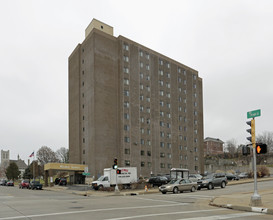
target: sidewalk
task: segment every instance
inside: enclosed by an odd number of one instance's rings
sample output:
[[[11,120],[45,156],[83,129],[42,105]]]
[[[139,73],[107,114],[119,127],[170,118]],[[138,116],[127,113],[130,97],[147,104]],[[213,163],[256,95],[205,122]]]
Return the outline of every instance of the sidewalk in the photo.
[[[236,210],[240,211],[257,212],[261,213],[272,214],[273,216],[273,183],[272,185],[272,189],[268,190],[258,190],[258,194],[261,196],[262,206],[260,207],[252,207],[250,206],[251,198],[254,192],[240,193],[228,195],[218,196],[214,198],[210,201],[210,205],[223,208],[227,208]],[[252,179],[241,182],[231,182],[227,185],[229,185],[244,183],[253,182],[253,179]],[[263,179],[258,179],[258,182],[265,181],[272,181],[273,179],[273,178],[265,178]]]

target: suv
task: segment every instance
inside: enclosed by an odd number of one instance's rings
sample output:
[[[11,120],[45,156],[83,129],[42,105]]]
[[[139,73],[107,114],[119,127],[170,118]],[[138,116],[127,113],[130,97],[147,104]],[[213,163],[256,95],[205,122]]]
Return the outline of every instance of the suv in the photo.
[[[207,176],[197,182],[198,184],[198,190],[200,190],[202,188],[207,188],[209,190],[214,189],[212,188],[219,186],[217,187],[225,188],[225,187],[227,184],[227,178],[224,173],[216,173]]]
[[[148,182],[152,185],[150,186],[160,186],[168,183],[169,182],[167,177],[163,176],[158,176],[154,177],[151,177]]]
[[[38,181],[31,181],[29,185],[29,188],[27,189],[33,189],[31,190],[38,189],[42,190],[43,185]]]

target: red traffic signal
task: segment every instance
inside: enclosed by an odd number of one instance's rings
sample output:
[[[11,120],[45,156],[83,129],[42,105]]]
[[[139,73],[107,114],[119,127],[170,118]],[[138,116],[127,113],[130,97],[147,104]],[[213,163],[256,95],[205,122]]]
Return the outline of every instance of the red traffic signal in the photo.
[[[256,153],[259,154],[263,154],[267,153],[267,145],[265,144],[256,144]]]
[[[121,174],[121,170],[117,169],[116,172],[117,174]]]

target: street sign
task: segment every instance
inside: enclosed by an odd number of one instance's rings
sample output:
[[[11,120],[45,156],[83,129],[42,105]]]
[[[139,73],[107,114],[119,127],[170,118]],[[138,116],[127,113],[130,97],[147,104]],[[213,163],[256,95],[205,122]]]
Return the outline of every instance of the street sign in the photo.
[[[90,173],[87,173],[83,172],[82,175],[89,176],[90,176]]]
[[[256,117],[261,116],[261,111],[259,108],[258,110],[254,110],[254,111],[247,112],[247,118],[252,118]]]

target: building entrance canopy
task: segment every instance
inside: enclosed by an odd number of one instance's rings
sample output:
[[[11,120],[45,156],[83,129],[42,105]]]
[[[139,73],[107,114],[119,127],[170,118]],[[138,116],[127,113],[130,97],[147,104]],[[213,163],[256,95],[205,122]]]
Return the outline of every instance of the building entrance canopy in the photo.
[[[78,164],[59,163],[58,163],[48,163],[44,165],[45,177],[45,186],[48,186],[48,177],[52,177],[53,175],[53,171],[65,171],[72,172],[75,174],[71,175],[70,176],[70,183],[75,183],[84,181],[84,177],[82,175],[83,172],[85,172],[87,166],[86,165]]]

